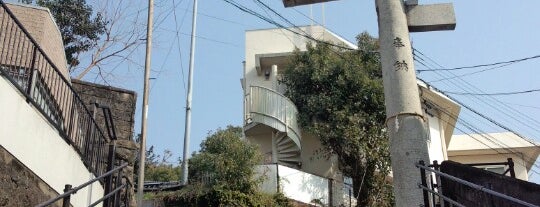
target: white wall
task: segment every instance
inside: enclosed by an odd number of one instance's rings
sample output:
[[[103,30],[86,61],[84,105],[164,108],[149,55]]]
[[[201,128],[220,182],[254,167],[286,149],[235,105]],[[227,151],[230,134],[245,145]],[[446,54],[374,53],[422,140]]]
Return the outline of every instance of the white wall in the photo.
[[[314,175],[310,174],[291,168],[284,166],[279,166],[278,172],[280,181],[280,187],[284,195],[290,198],[306,203],[312,203],[316,198],[324,204],[328,204],[328,198],[329,194],[328,185],[328,180],[324,178]]]
[[[4,77],[0,76],[0,145],[2,146],[23,163],[45,182],[61,195],[66,184],[70,184],[75,187],[91,179],[91,174],[84,165],[80,157],[73,147],[67,144],[52,125],[35,109],[26,100]],[[97,200],[103,196],[103,188],[99,182],[93,184],[91,192],[86,188],[81,190],[71,197],[71,202],[73,206],[87,206],[93,201]]]
[[[439,164],[443,161],[447,159],[444,152],[443,139],[443,137],[441,133],[441,127],[439,124],[439,118],[436,116],[425,115],[428,117],[429,133],[430,136],[428,142],[428,148],[430,160],[430,163],[433,163],[434,160],[437,160]]]

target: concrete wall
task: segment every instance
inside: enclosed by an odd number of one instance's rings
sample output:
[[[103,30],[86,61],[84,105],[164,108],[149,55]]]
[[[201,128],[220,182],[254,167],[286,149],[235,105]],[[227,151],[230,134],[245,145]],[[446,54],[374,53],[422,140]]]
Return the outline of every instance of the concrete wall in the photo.
[[[436,160],[440,163],[445,160],[447,160],[446,153],[446,149],[443,144],[444,144],[444,138],[442,133],[441,132],[441,126],[439,123],[439,118],[435,116],[425,115],[428,119],[429,133],[428,147],[430,160],[430,163],[433,163],[434,160]]]
[[[330,190],[332,190],[333,206],[339,206],[349,202],[348,192],[345,192],[343,182],[332,181],[332,189],[329,188],[329,179],[319,176],[307,173],[300,170],[280,165],[271,164],[269,165],[261,165],[256,167],[257,176],[264,176],[265,178],[264,182],[260,185],[260,189],[264,192],[269,193],[274,193],[278,192],[278,188],[285,196],[293,200],[306,204],[321,204],[328,205],[329,202]],[[356,202],[354,198],[350,198],[351,201]],[[279,187],[278,184],[278,178],[279,180]]]
[[[278,172],[280,183],[280,188],[283,194],[289,198],[306,203],[318,203],[315,201],[319,201],[323,204],[328,204],[329,200],[329,188],[328,179],[318,176],[302,172],[296,169],[291,168],[283,166],[279,166]]]
[[[54,190],[58,193],[63,192],[64,184],[71,184],[77,186],[93,178],[92,174],[88,170],[83,163],[80,157],[73,147],[69,145],[38,111],[26,102],[25,98],[4,78],[0,76],[0,115],[0,124],[0,145],[38,176],[42,180]],[[83,189],[72,197],[72,202],[73,206],[85,206],[103,196],[103,187],[98,182],[90,188]]]
[[[301,156],[302,165],[301,170],[313,174],[324,177],[329,178],[342,182],[343,178],[339,170],[338,165],[338,161],[337,156],[333,156],[329,158],[326,157],[320,153],[317,152],[321,150],[322,145],[318,137],[307,133],[303,133],[301,143],[302,147]]]

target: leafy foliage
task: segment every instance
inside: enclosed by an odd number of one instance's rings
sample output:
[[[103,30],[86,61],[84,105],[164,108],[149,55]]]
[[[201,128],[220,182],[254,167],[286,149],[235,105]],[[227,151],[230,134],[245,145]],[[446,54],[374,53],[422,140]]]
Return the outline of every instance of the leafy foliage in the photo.
[[[392,206],[392,200],[391,187],[385,179],[390,170],[389,160],[388,141],[385,130],[385,119],[384,98],[379,56],[375,52],[378,48],[378,41],[365,32],[357,36],[359,50],[351,51],[346,51],[324,44],[308,45],[307,51],[303,52],[296,50],[291,58],[289,66],[285,71],[282,78],[282,82],[287,85],[286,95],[294,102],[299,111],[299,121],[304,131],[319,136],[323,147],[320,152],[327,156],[335,153],[338,157],[340,167],[344,174],[353,178],[354,191],[358,198],[359,206]]]
[[[62,35],[68,65],[71,67],[78,65],[79,63],[78,55],[91,49],[91,47],[95,46],[100,37],[105,31],[105,27],[107,23],[100,12],[94,14],[91,6],[86,4],[85,0],[36,0],[36,4],[40,6],[49,8],[49,9],[54,17]],[[21,0],[21,2],[31,4],[34,0]]]
[[[160,160],[160,155],[155,154],[152,146],[146,151],[145,174],[145,178],[144,176],[145,181],[154,181],[163,182],[176,181],[180,180],[181,172],[181,167],[172,165],[168,160],[172,155],[172,154],[169,150],[165,150],[161,159]]]
[[[201,145],[201,150],[193,155],[189,162],[190,163],[189,172],[190,177],[189,184],[180,191],[165,196],[165,200],[169,203],[182,206],[290,206],[287,199],[280,195],[269,195],[259,192],[258,185],[261,181],[254,176],[254,167],[261,162],[262,156],[256,146],[241,139],[242,128],[229,126],[225,129],[219,129],[215,132],[211,133]]]

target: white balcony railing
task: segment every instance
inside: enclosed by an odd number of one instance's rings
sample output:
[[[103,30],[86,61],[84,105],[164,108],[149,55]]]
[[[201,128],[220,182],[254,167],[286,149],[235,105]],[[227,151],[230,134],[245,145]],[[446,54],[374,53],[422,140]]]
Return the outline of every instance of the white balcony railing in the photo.
[[[249,92],[245,97],[245,125],[253,123],[258,123],[266,125],[282,132],[285,132],[297,146],[300,146],[300,132],[297,121],[298,111],[296,107],[292,101],[277,91],[260,86],[250,86]]]

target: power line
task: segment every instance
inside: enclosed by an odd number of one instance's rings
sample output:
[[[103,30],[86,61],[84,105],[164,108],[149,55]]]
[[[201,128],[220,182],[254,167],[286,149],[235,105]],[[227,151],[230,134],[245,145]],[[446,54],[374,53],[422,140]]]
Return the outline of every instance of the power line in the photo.
[[[513,63],[509,63],[501,65],[500,65],[477,71],[463,74],[452,77],[439,79],[437,80],[431,81],[432,83],[437,82],[453,79],[463,77],[480,73],[497,69],[503,68],[510,65],[515,64]]]
[[[520,91],[513,92],[509,92],[491,93],[468,93],[460,92],[442,91],[449,94],[460,95],[465,95],[484,96],[491,96],[508,95],[512,95],[529,93],[536,92],[540,92],[540,89],[534,89],[530,90]]]
[[[531,129],[537,132],[540,132],[538,130],[540,122],[507,105],[496,99],[491,96],[486,96],[495,102],[489,102],[483,99],[481,99],[476,96],[469,96],[476,99],[481,102],[482,102],[491,107],[495,110],[505,115],[519,123],[530,128]],[[520,120],[514,117],[514,114],[510,115],[505,111],[500,108],[493,105],[490,103],[497,103],[509,109],[519,115],[529,120],[532,122],[537,124],[537,127],[533,127],[527,123]],[[413,53],[416,61],[428,69],[432,69],[432,68],[423,63],[424,59],[415,53],[418,53],[422,55],[427,59],[434,63],[438,66],[442,68],[444,67],[442,66],[428,56],[424,54],[420,51],[414,48],[413,49]],[[465,84],[458,84],[453,82],[449,82],[460,88],[465,91],[469,91],[463,87],[468,87],[473,89],[482,93],[486,93],[473,85],[462,79],[458,77],[458,79]],[[440,71],[435,71],[436,74],[444,78],[450,78],[442,75]],[[450,71],[446,71],[455,77],[457,76]],[[444,82],[447,84],[449,83]]]
[[[418,72],[437,71],[448,71],[459,70],[475,68],[481,67],[494,66],[504,64],[511,64],[524,61],[533,59],[540,58],[540,55],[536,55],[534,56],[523,58],[512,60],[499,62],[486,64],[475,65],[471,66],[467,66],[452,68],[445,68],[431,69],[417,70]]]
[[[222,0],[244,12],[252,15],[262,20],[281,28],[300,36],[304,37],[317,43],[323,44],[331,46],[342,49],[347,50],[355,51],[356,50],[352,48],[339,45],[329,42],[317,39],[309,35],[300,33],[300,32],[295,31],[290,28],[286,27],[285,26],[262,15],[232,0]],[[373,52],[378,53],[377,51],[366,51],[369,52]]]
[[[451,118],[454,119],[459,123],[471,131],[497,146],[501,147],[502,149],[518,156],[522,156],[523,160],[532,162],[534,167],[540,169],[539,165],[535,164],[536,158],[530,157],[524,154],[513,151],[509,146],[503,143],[486,132],[481,130],[477,127],[454,114],[448,111],[446,108],[428,100],[424,100],[432,105],[436,106],[441,112],[447,115]],[[503,154],[496,149],[483,142],[477,138],[473,136],[468,132],[460,128],[455,124],[451,123],[446,120],[440,120],[445,122],[461,132],[474,139],[489,148],[495,151],[499,154]],[[534,143],[531,144],[535,147],[540,147]],[[528,141],[527,138],[523,140]],[[537,171],[536,173],[540,175]]]
[[[496,139],[488,133],[484,132],[478,128],[466,121],[462,119],[457,117],[453,114],[443,107],[433,102],[425,100],[430,104],[437,106],[440,110],[443,113],[454,119],[458,121],[455,123],[461,123],[464,127],[468,129],[472,132],[480,136],[497,146],[501,147],[500,149],[504,150],[508,152],[524,159],[524,161],[528,161],[533,163],[532,167],[540,168],[535,162],[537,160],[534,158],[532,158],[521,153],[513,151],[511,148],[503,143],[497,142],[497,139]],[[440,120],[450,125],[459,131],[463,133],[469,137],[477,141],[481,144],[496,152],[499,155],[504,157],[505,153],[501,153],[497,148],[494,148],[488,144],[459,127],[455,124],[451,123],[446,120]],[[531,172],[540,175],[540,173],[532,168],[531,167]],[[526,168],[526,166],[520,162],[515,162],[518,164]]]
[[[448,95],[444,92],[431,85],[428,85],[428,87],[433,89],[441,93],[446,96],[453,101],[464,107],[475,114],[485,119],[499,127],[506,130],[507,131],[511,132],[521,138],[533,145],[540,148],[540,146],[536,143],[532,141],[513,130],[500,123],[489,117],[475,110],[471,107],[456,99],[451,96]],[[417,79],[421,80],[427,84],[428,83],[420,78]]]
[[[485,99],[481,98],[478,97],[480,96],[467,96],[476,99],[477,100],[492,108],[496,111],[500,113],[505,115],[511,119],[513,119],[515,122],[528,127],[536,132],[540,132],[537,127],[531,126],[530,123],[521,120],[513,116],[516,114],[509,114],[507,111],[503,110],[499,107],[492,104],[493,102],[486,101]],[[459,88],[460,88],[465,91],[469,91],[465,89],[464,90],[463,86],[472,85],[465,81],[462,81],[466,84],[460,84],[452,82],[449,83],[451,83]],[[537,123],[539,122],[518,111],[512,108],[507,106],[509,108],[514,111],[533,122]],[[485,96],[492,99],[496,101],[497,102],[501,102],[491,96]],[[442,77],[444,77],[437,71],[436,73]],[[419,78],[417,78],[421,80],[423,79]]]

